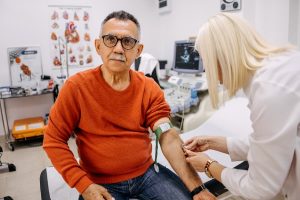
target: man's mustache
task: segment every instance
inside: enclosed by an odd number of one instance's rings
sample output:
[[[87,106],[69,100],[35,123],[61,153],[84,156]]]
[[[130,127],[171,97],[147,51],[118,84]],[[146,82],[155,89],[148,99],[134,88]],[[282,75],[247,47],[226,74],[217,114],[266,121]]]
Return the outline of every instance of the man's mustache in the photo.
[[[111,54],[109,57],[110,60],[116,60],[120,61],[125,62],[126,60],[125,56],[121,54]]]

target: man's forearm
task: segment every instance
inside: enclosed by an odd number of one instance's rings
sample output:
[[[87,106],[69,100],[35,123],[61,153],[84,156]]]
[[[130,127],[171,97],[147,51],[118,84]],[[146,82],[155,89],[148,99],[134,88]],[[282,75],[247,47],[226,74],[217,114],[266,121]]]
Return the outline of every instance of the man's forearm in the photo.
[[[181,147],[183,143],[175,129],[174,128],[161,135],[160,142],[162,151],[164,155],[167,159],[174,170],[184,183],[189,190],[191,191],[202,183],[200,178],[197,173],[192,167],[191,165],[186,162],[185,156],[181,148]]]

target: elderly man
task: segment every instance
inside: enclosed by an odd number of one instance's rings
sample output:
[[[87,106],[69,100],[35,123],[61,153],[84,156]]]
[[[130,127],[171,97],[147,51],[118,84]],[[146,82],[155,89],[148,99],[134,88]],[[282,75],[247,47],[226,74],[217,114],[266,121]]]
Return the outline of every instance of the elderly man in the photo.
[[[65,180],[71,187],[75,187],[81,194],[80,199],[90,200],[111,199],[123,200],[131,198],[165,200],[184,199],[214,199],[214,196],[205,189],[201,190],[201,181],[194,169],[186,163],[184,154],[181,148],[182,143],[175,129],[171,125],[168,117],[170,110],[158,85],[151,79],[138,72],[130,70],[130,66],[143,50],[143,45],[139,43],[140,33],[140,26],[135,17],[124,11],[110,13],[103,22],[100,38],[95,40],[95,45],[97,52],[102,58],[103,64],[96,68],[79,73],[69,78],[62,89],[56,102],[51,110],[49,124],[45,133],[44,148],[56,169],[60,172]],[[154,162],[151,155],[151,140],[148,133],[148,126],[160,136],[159,140],[163,153],[181,179],[164,167]],[[80,158],[79,165],[68,147],[67,142],[74,130],[76,134],[76,141]]]

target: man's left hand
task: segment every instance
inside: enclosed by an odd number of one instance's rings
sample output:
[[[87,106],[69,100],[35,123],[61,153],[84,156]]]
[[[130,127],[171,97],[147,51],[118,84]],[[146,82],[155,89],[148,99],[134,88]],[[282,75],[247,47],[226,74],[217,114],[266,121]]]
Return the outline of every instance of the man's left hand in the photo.
[[[216,200],[216,197],[212,194],[206,189],[204,190],[199,193],[195,195],[194,194],[193,200]]]

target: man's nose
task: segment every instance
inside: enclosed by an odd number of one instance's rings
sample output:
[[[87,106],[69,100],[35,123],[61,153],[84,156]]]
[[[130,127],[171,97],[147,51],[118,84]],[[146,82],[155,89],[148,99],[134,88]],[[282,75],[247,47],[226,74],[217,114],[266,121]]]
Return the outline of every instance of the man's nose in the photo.
[[[123,53],[124,51],[123,46],[122,48],[121,40],[119,40],[114,48],[114,52],[121,53],[119,52]]]

